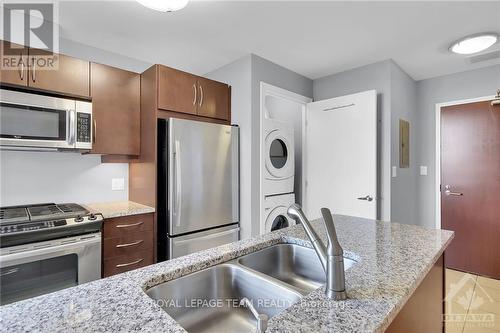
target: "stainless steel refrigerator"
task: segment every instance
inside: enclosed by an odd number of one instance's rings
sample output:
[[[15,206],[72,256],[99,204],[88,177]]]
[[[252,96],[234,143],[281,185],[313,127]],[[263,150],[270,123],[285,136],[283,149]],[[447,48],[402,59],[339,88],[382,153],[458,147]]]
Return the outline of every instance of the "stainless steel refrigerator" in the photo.
[[[158,120],[158,219],[157,224],[158,260],[166,260],[182,256],[194,252],[239,240],[239,127],[171,118]]]

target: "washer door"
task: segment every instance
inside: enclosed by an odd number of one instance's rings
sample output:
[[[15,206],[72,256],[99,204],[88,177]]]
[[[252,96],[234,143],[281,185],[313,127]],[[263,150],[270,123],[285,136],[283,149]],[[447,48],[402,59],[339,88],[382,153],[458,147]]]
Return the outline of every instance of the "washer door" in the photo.
[[[293,224],[287,215],[287,207],[283,206],[277,206],[271,211],[267,217],[265,227],[265,231],[268,232],[277,230],[285,228],[290,226]]]
[[[281,130],[272,130],[266,137],[266,168],[271,176],[270,179],[284,179],[292,177],[294,172],[294,167],[293,163],[294,159],[294,152],[290,141]]]

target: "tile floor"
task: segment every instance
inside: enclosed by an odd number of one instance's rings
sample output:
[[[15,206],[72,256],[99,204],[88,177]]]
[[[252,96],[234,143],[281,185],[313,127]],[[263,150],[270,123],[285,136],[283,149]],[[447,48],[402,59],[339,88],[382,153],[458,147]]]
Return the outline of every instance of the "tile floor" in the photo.
[[[492,279],[448,269],[446,269],[445,276],[446,291],[445,306],[446,319],[445,328],[445,333],[500,333],[500,280]]]

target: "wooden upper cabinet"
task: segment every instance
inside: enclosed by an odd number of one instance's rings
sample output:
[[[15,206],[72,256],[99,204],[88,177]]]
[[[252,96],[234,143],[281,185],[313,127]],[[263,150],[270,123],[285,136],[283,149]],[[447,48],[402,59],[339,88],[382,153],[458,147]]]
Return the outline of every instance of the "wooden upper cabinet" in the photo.
[[[163,110],[189,114],[205,117],[226,120],[230,120],[230,87],[226,84],[200,77],[181,71],[161,65],[157,65],[158,71],[158,108]]]
[[[91,91],[93,114],[93,144],[91,153],[101,154],[124,155],[139,155],[140,151],[140,74],[100,64],[91,63]]]
[[[57,93],[87,97],[90,97],[90,62],[59,54],[52,54],[45,51],[34,49],[29,49],[29,80],[28,85],[31,87]]]
[[[158,65],[159,76],[158,89],[158,108],[165,110],[191,114],[196,114],[197,97],[197,77],[191,74],[160,65]]]
[[[1,58],[0,75],[0,82],[3,83],[23,86],[27,86],[28,78],[28,48],[23,46],[5,41],[2,41],[0,54]]]
[[[226,84],[200,77],[198,80],[198,89],[199,95],[197,105],[197,114],[201,116],[225,120],[229,120],[230,104],[230,90],[228,85]]]

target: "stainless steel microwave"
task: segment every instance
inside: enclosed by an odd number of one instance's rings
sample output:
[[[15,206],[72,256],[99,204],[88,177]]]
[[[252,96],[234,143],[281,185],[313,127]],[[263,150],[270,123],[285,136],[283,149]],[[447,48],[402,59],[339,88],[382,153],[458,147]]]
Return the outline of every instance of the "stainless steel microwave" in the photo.
[[[67,149],[90,150],[92,146],[92,103],[73,99],[46,96],[37,94],[15,91],[0,88],[0,145],[2,149]]]

